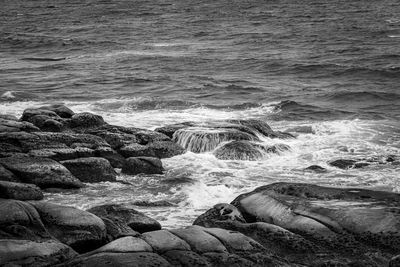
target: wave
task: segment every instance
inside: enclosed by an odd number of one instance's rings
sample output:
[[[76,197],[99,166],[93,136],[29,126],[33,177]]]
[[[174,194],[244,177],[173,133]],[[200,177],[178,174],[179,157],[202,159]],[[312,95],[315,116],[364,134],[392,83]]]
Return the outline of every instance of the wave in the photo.
[[[328,94],[327,99],[331,101],[345,101],[343,102],[350,101],[348,102],[357,101],[372,101],[374,102],[378,100],[387,101],[396,101],[400,100],[400,94],[395,93],[383,92],[379,92],[375,91],[369,92],[365,91],[357,92],[343,91],[341,92],[337,92],[330,94]]]
[[[299,103],[295,101],[289,100],[285,100],[274,105],[274,110],[276,113],[271,114],[271,119],[278,120],[331,120],[338,119],[349,118],[357,114],[347,111],[336,109],[327,108],[306,104]]]
[[[31,61],[61,61],[66,59],[66,57],[48,58],[50,57],[25,57],[27,58],[23,58],[20,60]]]

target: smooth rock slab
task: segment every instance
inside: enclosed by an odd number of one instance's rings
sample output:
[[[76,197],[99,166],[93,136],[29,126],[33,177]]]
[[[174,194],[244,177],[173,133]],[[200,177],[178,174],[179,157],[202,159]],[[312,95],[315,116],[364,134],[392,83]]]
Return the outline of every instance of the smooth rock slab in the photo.
[[[125,207],[121,205],[115,204],[107,204],[105,205],[97,206],[90,209],[88,211],[102,218],[106,218],[119,224],[124,224],[128,226],[132,229],[138,232],[142,233],[150,231],[160,230],[161,226],[159,222],[147,216],[143,213],[130,208]]]
[[[71,207],[58,205],[44,202],[36,202],[32,201],[31,203],[39,213],[42,221],[49,232],[60,241],[70,246],[79,252],[86,252],[97,248],[105,243],[106,229],[104,222],[94,214]]]
[[[143,267],[171,267],[172,265],[162,257],[157,254],[149,252],[136,252],[132,253],[100,253],[96,254],[86,257],[84,256],[70,262],[68,262],[60,266],[68,267],[70,266],[85,267]]]
[[[179,229],[175,229],[171,230],[173,234],[186,241],[190,246],[192,250],[198,253],[215,252],[227,252],[227,249],[225,247],[218,239],[204,231],[203,227],[195,226],[190,226],[188,227]]]
[[[24,157],[10,157],[6,158],[1,158],[0,163],[7,169],[11,171],[23,182],[37,185],[42,188],[56,187],[63,188],[78,188],[83,187],[83,184],[76,178],[61,164],[51,159],[46,158]]]
[[[0,181],[0,197],[3,198],[7,199],[28,200],[40,200],[44,198],[43,194],[40,189],[36,186],[32,184],[26,184],[3,181]]]
[[[78,255],[75,251],[66,245],[54,240],[51,240],[43,242],[36,242],[28,240],[0,240],[0,266],[31,266],[33,267],[50,266],[72,259]]]
[[[153,250],[151,246],[143,240],[139,238],[130,236],[126,236],[128,237],[123,237],[115,240],[99,248],[94,251],[90,252],[90,254],[95,254],[105,252],[125,253],[130,252],[153,252]]]
[[[212,266],[206,259],[206,258],[192,251],[172,250],[170,250],[163,254],[163,257],[169,261],[172,265],[173,266],[191,267],[194,266],[199,267],[203,266],[205,267]]]
[[[86,158],[82,158],[64,161],[61,162],[73,175],[83,182],[87,182],[91,183],[109,181],[116,181],[117,174],[111,165],[109,161],[103,158],[90,157]]]
[[[153,249],[158,253],[162,253],[171,250],[190,250],[190,248],[189,244],[185,241],[181,239],[167,230],[157,230],[159,231],[154,231],[143,233],[142,238],[149,244],[150,244]]]

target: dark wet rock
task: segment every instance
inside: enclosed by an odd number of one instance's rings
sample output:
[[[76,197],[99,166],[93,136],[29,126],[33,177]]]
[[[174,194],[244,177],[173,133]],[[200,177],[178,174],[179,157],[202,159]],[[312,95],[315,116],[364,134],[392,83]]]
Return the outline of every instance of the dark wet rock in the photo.
[[[87,256],[83,256],[62,265],[61,266],[65,267],[69,266],[86,267],[123,267],[127,266],[134,267],[154,266],[161,267],[171,267],[172,265],[162,257],[155,253],[149,252],[136,252],[124,253],[104,252]]]
[[[74,128],[80,127],[81,128],[88,128],[101,126],[105,124],[106,124],[103,118],[99,115],[94,114],[87,112],[83,112],[85,113],[77,113],[72,116],[71,119],[70,125]]]
[[[327,169],[322,167],[318,165],[312,165],[304,169],[306,171],[318,173],[323,173],[327,172]]]
[[[78,255],[75,251],[68,246],[55,240],[50,240],[42,242],[36,242],[28,240],[0,240],[0,266],[32,266],[36,267],[53,266],[59,263],[61,263],[74,258]]]
[[[47,230],[55,237],[63,243],[69,245],[78,252],[86,252],[97,248],[104,244],[106,235],[106,227],[103,221],[98,217],[91,213],[74,208],[40,201],[41,202],[30,202],[36,209],[40,215],[40,217]]]
[[[56,120],[52,119],[48,119],[44,121],[42,126],[39,128],[44,131],[55,132],[60,132],[65,128],[64,124]]]
[[[10,171],[5,168],[1,165],[0,166],[0,181],[18,182],[20,182],[20,180]]]
[[[51,237],[42,222],[39,214],[35,208],[30,204],[26,202],[17,200],[9,199],[0,199],[0,214],[3,214],[0,217],[0,239],[30,240],[35,241],[42,241],[50,239]]]
[[[284,132],[290,133],[294,133],[311,134],[315,134],[315,132],[312,126],[296,126],[298,127],[294,127],[286,129]]]
[[[390,261],[389,263],[389,267],[400,267],[400,255],[396,255],[398,256],[393,257]]]
[[[165,230],[160,230],[156,231],[153,231],[145,233],[143,233],[142,238],[158,253],[163,253],[172,250],[190,250],[191,248],[188,243],[170,232],[171,231]]]
[[[54,105],[43,106],[38,109],[45,110],[47,110],[51,111],[55,113],[62,118],[71,118],[75,113],[70,109],[64,105],[60,104],[52,104]]]
[[[125,162],[125,158],[110,147],[100,147],[95,150],[95,156],[107,159],[110,163],[112,167],[117,168],[122,168],[122,167]]]
[[[161,229],[161,225],[155,220],[147,216],[141,212],[116,204],[109,204],[94,207],[88,210],[90,212],[102,218],[108,218],[109,220],[124,224],[128,226],[132,229],[138,232],[142,233],[150,231],[159,230]]]
[[[139,236],[140,234],[128,226],[125,222],[118,220],[113,219],[113,220],[106,217],[101,217],[106,226],[106,233],[107,231],[106,237],[106,241],[109,242],[122,237],[131,236]]]
[[[166,135],[167,136],[172,139],[175,132],[178,130],[190,127],[191,126],[195,126],[195,123],[191,122],[186,122],[182,123],[169,125],[162,127],[156,128],[155,131],[159,132]]]
[[[155,201],[142,200],[140,201],[136,201],[131,204],[137,206],[150,207],[168,207],[175,206],[174,204],[170,202],[165,200]]]
[[[192,178],[186,177],[168,177],[170,178],[162,179],[161,182],[164,183],[174,185],[184,184],[188,184],[190,183],[192,184],[196,182],[196,180]]]
[[[4,181],[0,181],[0,197],[3,198],[7,199],[26,200],[40,200],[44,198],[43,194],[40,189],[36,186],[32,184],[26,184]]]
[[[61,163],[76,177],[83,182],[87,182],[91,183],[109,181],[116,181],[116,176],[117,174],[111,165],[109,161],[103,158],[90,157],[86,158],[82,158],[70,160],[62,161]]]
[[[186,150],[182,147],[174,142],[170,141],[155,141],[148,144],[147,145],[150,150],[153,151],[155,157],[162,158],[168,158],[182,154],[186,152]]]
[[[179,130],[174,134],[173,141],[189,151],[197,153],[205,152],[214,150],[220,144],[224,142],[233,140],[236,141],[246,140],[249,141],[258,141],[259,139],[254,135],[250,134],[246,132],[242,132],[236,129],[222,128],[215,129],[211,128],[204,128],[197,127],[193,128],[187,128]]]
[[[171,230],[172,233],[187,242],[190,246],[193,251],[198,253],[215,252],[227,252],[227,249],[225,247],[218,239],[204,231],[202,227],[196,226],[189,226],[189,227],[178,229]]]
[[[79,188],[84,185],[76,178],[61,164],[51,159],[46,158],[24,157],[9,157],[7,158],[0,158],[0,163],[7,169],[14,173],[17,178],[24,183],[29,183],[37,185],[42,188],[56,187],[65,188]]]
[[[51,120],[53,119],[51,118],[56,118],[46,115],[35,115],[30,117],[26,120],[26,121],[31,123],[37,127],[41,129],[42,129],[46,121]]]
[[[32,108],[27,108],[29,109],[25,109],[20,120],[22,121],[26,121],[30,122],[31,119],[35,116],[45,116],[48,118],[61,118],[53,111],[49,111],[51,110]]]
[[[74,159],[78,158],[91,157],[95,155],[95,151],[89,148],[83,147],[78,147],[74,148],[53,148],[43,149],[33,150],[29,151],[28,155],[35,157],[42,157],[54,159],[54,160],[59,161]]]
[[[126,160],[121,171],[123,173],[134,175],[142,173],[145,174],[162,174],[164,170],[162,164],[161,160],[157,158],[147,157],[132,157],[127,159]]]
[[[289,147],[285,145],[281,144],[271,146],[267,146],[251,142],[245,141],[232,141],[232,142],[225,144],[214,151],[214,155],[219,159],[226,160],[258,160],[262,158],[265,154],[270,153],[279,153],[289,149]]]
[[[172,265],[173,266],[183,266],[187,267],[192,266],[197,266],[201,267],[202,266],[206,267],[211,266],[207,260],[205,258],[198,254],[192,251],[172,250],[170,250],[163,254],[163,257],[167,259]]]
[[[118,151],[121,155],[127,158],[132,157],[142,157],[140,156],[149,157],[155,157],[155,155],[154,151],[147,146],[134,143],[132,144],[126,145],[120,148]]]
[[[36,132],[41,130],[30,122],[21,121],[23,122],[13,120],[9,120],[0,118],[0,132],[16,132],[21,131],[32,132]]]
[[[344,159],[339,159],[331,162],[329,162],[329,165],[342,169],[359,168],[365,167],[370,165],[369,163],[363,162],[357,162],[356,160]]]

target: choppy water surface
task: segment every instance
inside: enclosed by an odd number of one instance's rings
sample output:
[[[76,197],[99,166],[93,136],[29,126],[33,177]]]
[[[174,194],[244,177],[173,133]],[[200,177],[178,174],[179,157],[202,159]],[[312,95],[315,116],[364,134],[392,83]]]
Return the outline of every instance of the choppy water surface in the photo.
[[[198,215],[218,202],[229,202],[237,195],[264,184],[279,181],[304,182],[338,186],[358,186],[400,192],[399,165],[375,164],[362,169],[342,170],[328,166],[327,161],[339,158],[383,158],[389,155],[400,155],[400,3],[394,0],[374,1],[309,0],[305,1],[186,1],[181,0],[153,1],[68,1],[4,1],[0,13],[0,112],[20,115],[23,109],[51,102],[63,102],[77,112],[88,111],[101,114],[108,123],[152,129],[166,124],[187,121],[203,122],[212,119],[238,119],[257,118],[269,122],[274,129],[282,130],[301,125],[311,126],[316,134],[301,134],[294,140],[263,140],[267,143],[276,142],[288,144],[292,149],[280,155],[271,155],[260,161],[219,161],[210,153],[189,153],[162,161],[168,172],[160,176],[120,176],[132,185],[111,183],[93,184],[78,192],[63,194],[46,194],[50,201],[85,208],[109,202],[130,204],[139,200],[167,200],[172,205],[157,207],[133,207],[146,211],[168,228],[190,223]],[[330,170],[323,174],[308,173],[301,169],[316,163]]]

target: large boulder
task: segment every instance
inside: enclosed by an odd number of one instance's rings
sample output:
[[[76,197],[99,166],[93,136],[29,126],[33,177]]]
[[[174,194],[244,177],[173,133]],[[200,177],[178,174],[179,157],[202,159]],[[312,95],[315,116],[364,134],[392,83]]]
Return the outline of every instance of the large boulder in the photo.
[[[1,158],[0,163],[7,169],[11,171],[23,182],[37,185],[42,188],[56,187],[63,188],[79,188],[84,185],[76,178],[61,164],[53,160],[46,158],[24,157],[8,157],[6,158]]]
[[[3,198],[7,199],[28,200],[40,200],[44,198],[43,194],[40,189],[36,186],[32,184],[27,184],[17,183],[5,181],[0,181],[0,197]]]
[[[75,113],[70,109],[64,105],[60,104],[53,104],[51,105],[39,107],[40,110],[48,110],[53,112],[57,114],[59,117],[64,118],[71,118]]]
[[[61,118],[54,111],[46,110],[48,109],[32,108],[28,108],[30,109],[25,109],[20,120],[23,121],[30,121],[32,117],[40,115],[41,116],[46,116],[49,118]]]
[[[9,199],[0,199],[0,214],[3,216],[0,216],[0,239],[19,239],[37,241],[41,241],[50,239],[51,237],[41,220],[40,216],[36,209],[32,205],[27,202]]]
[[[369,163],[363,162],[358,162],[357,160],[347,159],[337,159],[339,160],[335,160],[328,163],[330,165],[341,169],[360,168],[370,165]]]
[[[23,122],[16,121],[12,119],[6,119],[6,117],[4,118],[0,118],[0,132],[16,132],[21,131],[32,132],[36,132],[41,130],[30,122],[22,121]]]
[[[62,161],[61,163],[76,177],[83,182],[87,182],[91,183],[95,182],[112,181],[116,181],[116,173],[109,161],[103,158],[89,157],[87,158],[81,158],[70,160]]]
[[[155,220],[147,216],[141,212],[135,210],[130,208],[124,207],[123,205],[113,204],[107,204],[105,205],[97,206],[90,209],[88,211],[102,218],[105,218],[114,222],[117,224],[124,224],[128,226],[135,231],[142,233],[161,229],[161,225]]]
[[[118,152],[122,155],[127,158],[132,157],[143,157],[141,156],[148,157],[155,157],[155,154],[153,150],[147,146],[145,145],[141,145],[136,143],[132,143],[132,144],[125,145],[118,149]]]
[[[151,246],[141,238],[130,236],[126,236],[128,237],[123,237],[115,240],[91,252],[90,254],[93,254],[105,252],[123,253],[134,252],[153,252],[153,250]]]
[[[145,174],[162,174],[164,170],[161,160],[157,158],[147,157],[131,157],[127,159],[126,160],[121,171],[123,173],[134,175],[142,173]]]
[[[190,250],[191,248],[189,244],[185,241],[170,232],[171,231],[165,230],[156,230],[158,231],[153,231],[147,232],[142,235],[143,239],[158,253],[163,253],[172,250]]]
[[[0,240],[0,266],[27,266],[37,267],[52,266],[75,258],[78,254],[72,249],[70,247],[55,240],[50,240],[42,242],[38,242],[27,240]]]
[[[147,145],[150,150],[153,151],[155,157],[162,158],[168,158],[182,154],[184,154],[186,151],[183,147],[176,143],[168,140],[163,140],[165,141],[156,141],[148,143]]]
[[[5,168],[1,165],[0,166],[0,181],[18,182],[20,182],[18,178],[10,171]]]
[[[105,243],[106,233],[106,227],[103,221],[94,214],[71,207],[48,203],[40,201],[36,202],[30,202],[36,209],[40,215],[42,221],[48,231],[61,242],[70,246],[78,252],[86,252],[97,248]]]
[[[28,155],[35,157],[42,157],[54,159],[54,160],[59,161],[69,160],[79,158],[87,157],[91,157],[95,156],[95,150],[85,147],[77,147],[75,148],[49,148],[33,150],[29,151]]]

